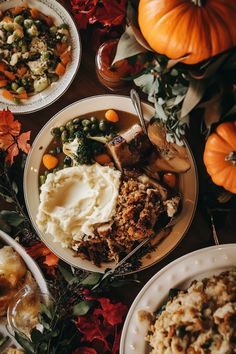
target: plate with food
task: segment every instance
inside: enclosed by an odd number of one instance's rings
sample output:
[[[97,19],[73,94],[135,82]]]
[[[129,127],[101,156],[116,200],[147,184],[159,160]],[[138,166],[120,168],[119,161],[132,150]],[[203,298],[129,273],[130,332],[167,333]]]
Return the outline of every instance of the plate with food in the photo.
[[[55,115],[41,130],[33,143],[31,151],[27,159],[24,175],[24,192],[27,208],[32,222],[37,232],[48,247],[63,260],[71,265],[91,271],[102,272],[107,268],[111,268],[147,236],[153,236],[152,241],[145,253],[140,262],[132,260],[132,267],[129,271],[143,269],[150,266],[164,257],[178,244],[189,228],[195,211],[198,187],[195,163],[188,145],[181,147],[167,141],[164,127],[154,120],[150,121],[154,114],[153,106],[143,104],[144,117],[149,122],[147,135],[143,132],[129,97],[114,95],[103,95],[84,99],[72,104]],[[177,214],[176,223],[170,228],[162,228]]]
[[[63,6],[58,2],[53,0],[28,0],[27,2],[19,0],[0,0],[1,11],[0,12],[0,102],[1,108],[9,109],[14,113],[30,113],[44,108],[56,101],[68,88],[76,74],[80,63],[81,53],[80,37],[75,24],[71,16]]]
[[[133,354],[194,353],[234,353],[236,349],[235,337],[236,333],[235,321],[236,311],[236,261],[235,256],[236,244],[227,244],[225,245],[208,247],[188,254],[170,263],[151,278],[135,299],[129,311],[123,329],[120,346],[120,354]]]
[[[21,245],[4,232],[0,230],[0,307],[0,333],[3,340],[5,336],[9,336],[9,333],[6,328],[7,322],[7,310],[9,305],[21,290],[26,287],[34,291],[49,295],[49,291],[45,280],[38,266]],[[4,346],[0,347],[1,353],[8,353],[9,346],[13,346],[20,347],[11,335],[10,338]],[[27,310],[25,307],[24,316],[27,316]]]

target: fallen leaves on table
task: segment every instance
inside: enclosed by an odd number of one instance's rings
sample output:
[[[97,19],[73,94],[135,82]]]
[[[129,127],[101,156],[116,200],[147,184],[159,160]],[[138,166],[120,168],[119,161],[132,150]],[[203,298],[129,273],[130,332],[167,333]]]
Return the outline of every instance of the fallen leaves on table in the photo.
[[[15,157],[19,154],[20,150],[28,155],[30,149],[30,145],[28,142],[30,138],[30,131],[20,134],[21,130],[21,124],[18,120],[14,120],[13,114],[8,110],[1,110],[0,113],[0,149],[6,152],[5,162],[9,162],[10,165],[12,165]]]
[[[42,242],[39,242],[27,248],[26,249],[27,253],[33,258],[36,260],[40,258],[44,258],[43,263],[44,264],[48,267],[53,267],[57,266],[59,260],[57,256],[52,253]]]
[[[74,354],[91,354],[95,353],[99,354],[107,352],[114,354],[118,353],[121,334],[121,328],[128,309],[126,305],[121,302],[112,303],[111,299],[104,297],[100,297],[96,298],[90,295],[89,291],[85,291],[84,294],[86,300],[82,302],[87,303],[91,302],[92,307],[86,305],[87,310],[86,315],[80,315],[75,322],[78,329],[82,335],[81,342],[84,342],[86,346],[77,349]],[[85,312],[80,307],[81,313]]]

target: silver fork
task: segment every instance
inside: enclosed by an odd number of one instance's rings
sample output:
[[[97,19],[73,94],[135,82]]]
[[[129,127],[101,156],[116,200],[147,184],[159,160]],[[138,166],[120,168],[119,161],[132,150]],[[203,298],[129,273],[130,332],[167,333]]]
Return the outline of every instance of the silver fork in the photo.
[[[130,94],[131,100],[138,116],[139,120],[145,134],[147,134],[147,130],[146,123],[144,119],[141,103],[141,101],[137,91],[135,89],[131,89]]]

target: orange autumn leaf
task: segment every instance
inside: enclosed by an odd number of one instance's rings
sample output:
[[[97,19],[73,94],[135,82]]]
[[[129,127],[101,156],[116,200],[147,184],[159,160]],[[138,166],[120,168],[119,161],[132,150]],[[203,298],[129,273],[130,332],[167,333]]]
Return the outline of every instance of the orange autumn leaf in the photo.
[[[40,242],[27,248],[26,249],[27,252],[32,258],[37,259],[43,257],[45,257],[45,259],[43,263],[50,267],[55,266],[58,264],[58,257],[51,252],[42,242]]]
[[[18,136],[20,134],[21,124],[18,120],[14,120],[14,117],[12,113],[8,110],[3,110],[1,111],[0,112],[0,136],[8,133],[14,136]]]
[[[30,149],[30,144],[29,144],[26,142],[30,139],[30,135],[31,133],[29,130],[28,132],[22,133],[17,139],[17,141],[19,149],[20,149],[27,154],[28,154],[28,153]]]
[[[14,157],[18,155],[19,154],[19,150],[17,144],[14,144],[10,146],[7,151],[7,155],[5,159],[5,161],[10,163],[10,165],[12,165],[14,161]]]

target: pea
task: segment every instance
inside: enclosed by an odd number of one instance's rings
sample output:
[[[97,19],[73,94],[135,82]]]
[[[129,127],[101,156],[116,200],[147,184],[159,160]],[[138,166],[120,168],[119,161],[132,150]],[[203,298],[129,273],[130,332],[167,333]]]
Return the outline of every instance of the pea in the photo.
[[[24,26],[28,29],[33,25],[33,21],[30,19],[25,19],[24,22]]]
[[[68,140],[68,133],[66,130],[62,132],[61,137],[62,142],[67,142]]]
[[[90,130],[90,128],[88,127],[84,127],[83,130],[85,132],[89,132]]]
[[[61,40],[62,43],[67,43],[68,39],[68,37],[64,35]]]
[[[90,119],[91,122],[93,123],[97,123],[97,121],[98,121],[96,117],[92,116]]]
[[[21,15],[19,15],[14,18],[14,22],[16,22],[18,24],[22,24],[24,21],[24,17]]]
[[[18,85],[16,82],[13,82],[11,85],[12,90],[15,91],[17,90],[19,86]]]
[[[57,30],[57,27],[55,26],[51,26],[49,30],[51,32],[49,33],[56,34]]]
[[[56,127],[55,127],[51,129],[51,134],[56,137],[60,137],[61,133],[61,132],[60,128]]]
[[[92,124],[91,129],[92,131],[96,131],[98,129],[98,125],[96,124]]]
[[[59,130],[60,128],[60,132],[61,132],[65,131],[65,127],[64,126],[60,126]]]
[[[88,127],[92,124],[91,123],[88,119],[83,119],[82,122],[82,126],[84,127]]]
[[[79,118],[75,118],[74,120],[73,118],[73,122],[72,120],[73,124],[77,124],[76,125],[80,123],[80,119]]]
[[[101,122],[100,120],[99,126],[99,130],[103,132],[105,132],[107,128],[107,126],[106,121],[102,120]]]
[[[66,129],[68,129],[69,130],[73,123],[70,121],[66,123]]]
[[[46,182],[46,178],[48,178],[44,175],[41,175],[40,178],[40,185],[42,185]]]

